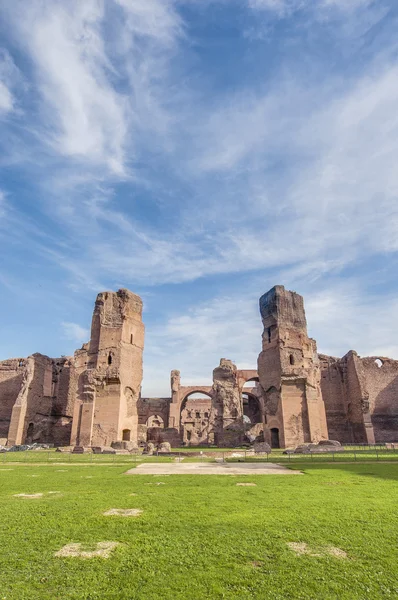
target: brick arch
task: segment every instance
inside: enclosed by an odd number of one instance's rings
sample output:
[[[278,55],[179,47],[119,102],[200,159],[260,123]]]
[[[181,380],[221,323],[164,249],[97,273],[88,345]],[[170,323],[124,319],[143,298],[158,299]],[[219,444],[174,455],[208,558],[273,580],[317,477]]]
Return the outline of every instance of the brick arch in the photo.
[[[212,393],[212,386],[180,386],[179,391],[180,400],[179,405],[180,403],[180,408],[185,400],[192,394],[197,393],[202,393],[211,398],[212,396],[211,391]]]
[[[241,391],[243,388],[244,384],[250,381],[259,381],[258,372],[254,369],[250,369],[252,370],[246,369],[248,370],[238,370],[236,374],[238,385]]]

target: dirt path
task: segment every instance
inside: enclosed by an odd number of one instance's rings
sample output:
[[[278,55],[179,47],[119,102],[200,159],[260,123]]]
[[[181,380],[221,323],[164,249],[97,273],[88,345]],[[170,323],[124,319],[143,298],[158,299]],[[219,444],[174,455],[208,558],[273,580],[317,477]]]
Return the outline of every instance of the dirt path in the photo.
[[[185,474],[190,475],[194,474],[203,475],[252,475],[275,474],[292,475],[301,474],[300,471],[291,470],[281,465],[273,463],[177,463],[173,464],[163,463],[148,463],[138,465],[136,468],[128,470],[125,474],[134,475],[164,475]]]

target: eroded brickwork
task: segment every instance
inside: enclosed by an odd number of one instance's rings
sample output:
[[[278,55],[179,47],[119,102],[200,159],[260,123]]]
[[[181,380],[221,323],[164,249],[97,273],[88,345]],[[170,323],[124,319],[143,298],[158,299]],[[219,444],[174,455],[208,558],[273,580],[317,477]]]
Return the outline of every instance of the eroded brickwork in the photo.
[[[81,446],[109,446],[112,442],[124,440],[138,443],[138,414],[137,405],[140,395],[143,369],[142,358],[144,343],[144,326],[142,322],[142,301],[138,296],[122,288],[117,292],[105,292],[98,294],[93,315],[90,340],[87,350],[87,365],[78,378],[76,403],[75,401],[71,443]]]
[[[258,358],[258,371],[260,384],[262,388],[267,424],[265,429],[266,441],[273,446],[294,446],[307,442],[316,442],[327,437],[326,418],[320,383],[320,368],[315,341],[308,337],[303,298],[294,292],[286,291],[283,286],[276,286],[260,298],[260,311],[264,328],[263,335],[263,349]]]
[[[322,389],[325,402],[328,428],[330,437],[346,443],[360,443],[393,442],[398,440],[398,361],[383,357],[369,357],[361,358],[355,351],[350,351],[341,359],[321,355]]]
[[[213,385],[182,385],[180,371],[172,370],[170,380],[171,392],[168,398],[140,398],[143,367],[144,327],[142,320],[142,300],[126,289],[98,294],[93,315],[90,340],[71,357],[51,358],[40,354],[0,362],[0,443],[14,444],[44,442],[59,445],[107,446],[124,442],[131,445],[168,442],[174,447],[180,445],[201,445],[238,446],[243,443],[266,442],[284,447],[329,438],[345,443],[398,442],[398,361],[383,357],[361,357],[353,350],[341,358],[318,355],[315,341],[308,337],[303,297],[278,285],[260,298],[260,310],[263,326],[262,349],[258,361],[258,370],[239,370],[232,361],[223,358],[213,372]]]

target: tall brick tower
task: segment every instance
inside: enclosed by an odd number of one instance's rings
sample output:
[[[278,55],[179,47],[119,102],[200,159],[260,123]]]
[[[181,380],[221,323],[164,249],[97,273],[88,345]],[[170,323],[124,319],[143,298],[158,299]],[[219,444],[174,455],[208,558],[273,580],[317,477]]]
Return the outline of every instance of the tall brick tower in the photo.
[[[314,442],[328,438],[325,409],[320,384],[320,368],[315,340],[308,337],[306,320],[302,296],[294,292],[286,291],[284,286],[275,286],[260,298],[260,311],[264,328],[262,340],[262,350],[258,359],[258,373],[263,396],[266,421],[265,436],[273,447],[286,447],[308,442]]]
[[[77,399],[75,405],[72,429],[71,443],[84,446],[95,445],[109,445],[113,442],[119,441],[136,442],[138,426],[137,403],[140,393],[143,371],[144,324],[142,322],[142,301],[140,297],[125,289],[121,289],[116,292],[103,292],[97,295],[92,321],[90,341],[86,349],[86,367],[79,375]]]

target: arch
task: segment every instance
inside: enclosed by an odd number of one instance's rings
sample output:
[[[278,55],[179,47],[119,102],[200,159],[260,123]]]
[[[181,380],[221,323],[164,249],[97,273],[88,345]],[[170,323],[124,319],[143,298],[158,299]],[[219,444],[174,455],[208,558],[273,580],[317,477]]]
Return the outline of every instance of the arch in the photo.
[[[108,355],[108,358],[107,360],[109,367],[112,363],[112,359],[113,359],[111,351]]]
[[[159,415],[155,414],[156,415],[151,415],[147,420],[146,424],[148,428],[164,428],[164,422],[163,418]]]
[[[237,374],[236,373],[237,377],[238,384],[240,388],[243,388],[246,383],[251,382],[259,382],[259,380],[258,373],[256,369],[238,369]]]
[[[209,443],[209,439],[210,419],[212,403],[212,397],[210,393],[210,388],[201,389],[199,388],[192,388],[187,390],[181,401],[180,410],[180,438],[184,445],[193,446],[203,445]]]
[[[122,434],[122,441],[131,441],[131,430],[129,429],[123,429]]]
[[[244,421],[248,424],[254,425],[254,424],[262,422],[262,415],[261,404],[259,398],[254,394],[243,391],[242,396],[242,401]]]
[[[258,383],[258,378],[253,378],[244,382],[243,386],[242,387],[242,391],[244,391],[247,389],[252,389],[256,387],[256,383]]]
[[[185,409],[186,403],[190,400],[194,400],[192,401],[198,400],[202,398],[212,400],[212,397],[210,393],[210,388],[189,388],[189,389],[182,398],[180,408],[180,413]],[[192,396],[196,396],[193,399]]]
[[[290,354],[289,359],[290,365],[294,365],[295,363],[294,355],[292,354]]]
[[[375,364],[379,367],[377,368],[381,368],[383,365],[383,361],[379,358],[378,358],[374,360]]]

